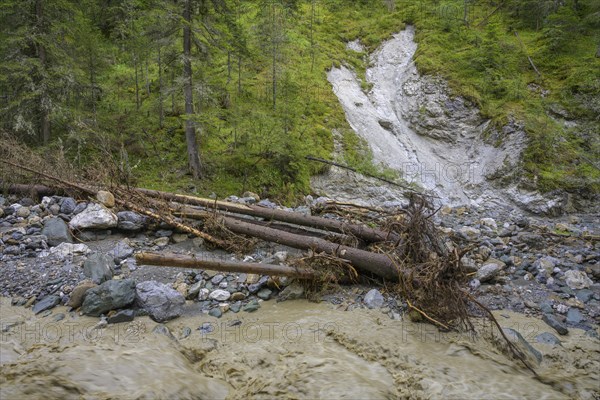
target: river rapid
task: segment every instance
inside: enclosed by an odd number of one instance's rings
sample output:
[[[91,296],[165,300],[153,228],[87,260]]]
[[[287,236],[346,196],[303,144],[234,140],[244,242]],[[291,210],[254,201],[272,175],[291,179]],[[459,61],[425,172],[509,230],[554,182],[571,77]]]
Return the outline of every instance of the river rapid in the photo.
[[[0,392],[3,398],[89,399],[96,398],[143,399],[166,398],[199,399],[281,398],[391,399],[396,398],[525,399],[593,398],[598,395],[597,374],[600,367],[598,341],[573,328],[560,346],[536,344],[536,348],[543,353],[543,360],[536,368],[538,379],[505,354],[496,333],[488,326],[479,326],[477,336],[443,333],[430,325],[391,319],[377,310],[362,309],[343,311],[330,304],[301,301],[265,302],[260,312],[252,314],[227,314],[220,320],[204,315],[187,315],[161,326],[145,317],[130,322],[94,329],[99,320],[76,315],[58,307],[50,317],[35,317],[28,309],[10,306],[9,299],[2,298],[2,335],[0,358]],[[518,314],[501,312],[498,316],[503,326],[519,330],[528,341],[546,328],[541,321]],[[65,313],[65,319],[56,322],[55,315]]]

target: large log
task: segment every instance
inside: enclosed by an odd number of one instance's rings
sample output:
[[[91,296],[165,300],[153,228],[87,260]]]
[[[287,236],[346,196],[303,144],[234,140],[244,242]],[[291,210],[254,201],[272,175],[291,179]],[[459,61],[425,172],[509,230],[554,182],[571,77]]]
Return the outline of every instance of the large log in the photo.
[[[250,205],[245,205],[225,202],[191,196],[170,193],[144,189],[135,189],[139,192],[151,197],[157,198],[189,205],[195,205],[213,209],[215,208],[219,210],[273,220],[346,234],[350,234],[367,242],[372,243],[390,240],[396,241],[398,239],[397,235],[380,230],[356,224],[352,224],[336,220],[313,216],[309,216],[299,213]]]
[[[303,268],[296,268],[287,266],[268,264],[228,261],[211,258],[201,258],[171,254],[172,255],[164,255],[156,253],[143,252],[136,254],[135,258],[138,264],[143,265],[151,265],[177,267],[196,269],[207,269],[224,272],[238,272],[268,275],[275,275],[297,277],[307,279],[314,277],[314,271]]]
[[[31,184],[32,185],[24,184],[11,184],[0,181],[0,192],[5,192],[12,194],[31,194],[39,196],[49,196],[54,195],[60,192],[59,189],[43,185]]]
[[[259,226],[252,223],[239,220],[234,218],[217,215],[218,220],[226,228],[235,233],[248,235],[253,237],[303,250],[307,250],[311,249],[318,252],[325,252],[350,261],[352,265],[361,270],[370,272],[383,278],[388,280],[397,281],[401,272],[389,256],[385,254],[371,252],[333,243],[326,240],[315,237],[305,236],[263,226]],[[184,216],[195,219],[205,219],[209,217],[214,217],[214,214],[206,211],[188,211]]]

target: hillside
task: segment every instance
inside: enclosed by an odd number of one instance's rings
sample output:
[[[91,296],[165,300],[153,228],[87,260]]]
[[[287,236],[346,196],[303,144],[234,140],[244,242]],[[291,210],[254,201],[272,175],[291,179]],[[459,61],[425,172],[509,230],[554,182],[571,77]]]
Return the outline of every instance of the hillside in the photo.
[[[121,179],[145,187],[226,195],[250,190],[288,202],[309,191],[309,177],[325,168],[320,164],[304,159],[306,155],[334,159],[366,172],[401,180],[397,173],[375,166],[367,145],[352,131],[326,77],[332,66],[348,65],[362,77],[369,61],[367,55],[407,24],[415,25],[418,49],[414,59],[420,73],[444,77],[455,96],[463,96],[492,121],[490,127],[500,127],[512,120],[520,121],[529,137],[519,174],[523,185],[545,191],[557,189],[599,193],[600,109],[599,6],[593,1],[567,1],[560,7],[549,1],[464,2],[460,1],[305,1],[281,0],[196,2],[192,1],[130,0],[118,3],[97,0],[48,2],[38,0],[25,2],[2,1],[0,79],[2,128],[43,152],[57,150],[82,168],[99,158],[120,166]],[[189,173],[186,125],[195,127],[202,178],[194,179]],[[343,154],[333,155],[333,129],[341,133]],[[358,39],[365,49],[362,53],[346,49],[346,43]],[[192,109],[186,110],[185,88],[190,81]],[[185,56],[183,35],[190,28],[189,57]],[[186,75],[186,60],[190,60],[191,75]],[[189,24],[184,13],[187,4],[190,8]],[[371,89],[364,79],[363,90]]]

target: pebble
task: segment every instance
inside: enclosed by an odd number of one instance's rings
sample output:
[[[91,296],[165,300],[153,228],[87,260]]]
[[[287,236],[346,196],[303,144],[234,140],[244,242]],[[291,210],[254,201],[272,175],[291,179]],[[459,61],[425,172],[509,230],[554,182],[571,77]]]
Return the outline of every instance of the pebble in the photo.
[[[252,300],[244,306],[243,307],[243,311],[249,312],[253,312],[259,309],[260,308],[260,304],[256,300]]]

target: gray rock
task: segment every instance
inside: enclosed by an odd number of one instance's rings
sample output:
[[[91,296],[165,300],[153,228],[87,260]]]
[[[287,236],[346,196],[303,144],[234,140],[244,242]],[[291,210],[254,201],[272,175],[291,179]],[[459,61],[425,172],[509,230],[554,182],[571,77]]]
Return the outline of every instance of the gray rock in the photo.
[[[135,317],[135,313],[134,310],[128,309],[124,309],[126,310],[122,310],[118,311],[114,316],[108,317],[107,322],[108,324],[112,324],[133,321]]]
[[[42,312],[50,309],[54,307],[60,303],[60,297],[55,295],[51,295],[45,297],[34,305],[32,309],[34,313],[34,314],[38,314]]]
[[[192,331],[190,327],[184,327],[181,332],[180,339],[184,339],[190,336],[192,332]]]
[[[107,254],[99,253],[92,253],[84,263],[83,268],[84,275],[92,280],[93,283],[100,284],[113,278],[112,266],[114,265],[113,257]]]
[[[544,344],[555,345],[561,345],[561,341],[554,335],[548,332],[543,332],[535,337],[536,342]]]
[[[489,259],[477,272],[476,277],[481,283],[488,282],[494,280],[499,273],[505,268],[505,264],[501,260]]]
[[[224,275],[222,274],[218,274],[214,276],[213,276],[211,280],[211,282],[213,285],[217,285],[224,279]]]
[[[84,211],[74,216],[69,223],[69,227],[74,230],[93,229],[106,229],[116,227],[118,223],[118,219],[117,216],[102,205],[94,203],[90,203]]]
[[[513,329],[509,328],[503,328],[503,331],[508,339],[524,354],[527,359],[537,361],[537,364],[541,363],[542,359],[542,354],[537,350],[517,331]]]
[[[363,301],[366,306],[370,309],[378,308],[382,307],[382,306],[384,302],[384,298],[382,294],[376,289],[371,289],[365,296]]]
[[[591,290],[587,289],[577,290],[576,295],[577,299],[578,299],[584,303],[586,303],[590,301],[593,297],[595,293]]]
[[[70,215],[68,214],[72,214],[75,210],[77,206],[76,200],[70,197],[64,197],[60,205],[60,213]]]
[[[240,301],[237,302],[230,305],[230,311],[234,313],[238,313],[240,310],[242,306]]]
[[[559,262],[559,260],[553,257],[547,256],[539,259],[534,262],[533,267],[538,270],[545,270],[548,277],[552,275],[554,271],[554,269]]]
[[[195,283],[189,287],[187,295],[187,299],[191,300],[197,298],[201,289],[202,289],[205,283],[202,279],[201,281]]]
[[[260,307],[260,305],[257,300],[252,300],[243,307],[243,311],[249,312],[253,312],[259,309]]]
[[[128,258],[134,254],[134,250],[125,239],[121,241],[117,243],[117,244],[110,253],[113,257],[114,263],[117,264],[121,263],[124,260]]]
[[[565,272],[564,276],[565,278],[565,282],[569,288],[574,289],[582,289],[590,287],[594,283],[588,277],[586,273],[582,271],[574,270],[570,270]]]
[[[266,300],[270,299],[272,292],[271,290],[267,288],[262,288],[264,289],[259,290],[257,294],[257,296],[261,299]]]
[[[158,322],[164,322],[175,318],[179,316],[183,313],[183,306],[185,302],[183,295],[167,285],[154,281],[140,282],[136,287],[136,302],[138,306],[146,311],[152,319]]]
[[[222,315],[223,314],[219,307],[215,307],[210,310],[208,314],[211,316],[218,318],[220,318]]]
[[[551,327],[555,329],[560,335],[566,335],[568,334],[568,330],[554,315],[550,314],[545,314],[542,316],[542,320]]]
[[[88,204],[89,203],[83,202],[80,203],[79,202],[73,211],[73,214],[76,215],[80,213],[86,209]]]
[[[458,232],[464,239],[471,240],[476,240],[481,235],[481,231],[475,228],[467,226],[462,226],[464,227],[459,228]]]
[[[98,316],[111,310],[124,308],[133,303],[136,297],[135,282],[131,279],[113,280],[107,281],[96,287],[87,290],[84,301],[81,308],[81,312],[85,315],[92,316]]]
[[[168,238],[172,236],[173,235],[173,231],[169,230],[159,230],[155,232],[155,237],[160,238]]]
[[[578,309],[574,308],[570,308],[568,312],[567,311],[566,322],[569,325],[576,325],[580,323],[585,321],[586,319]]]
[[[228,291],[220,289],[217,289],[210,293],[209,298],[213,300],[220,301],[225,301],[229,299],[231,295],[232,294]]]
[[[278,302],[282,301],[299,299],[304,296],[304,287],[300,284],[296,282],[293,282],[282,290],[279,294],[277,300]]]
[[[159,324],[154,328],[152,332],[155,334],[159,335],[163,335],[170,339],[174,341],[177,341],[176,337],[173,335],[167,326],[163,324]]]
[[[124,231],[138,231],[144,229],[146,222],[146,218],[140,214],[130,211],[122,211],[117,213],[118,223],[117,228]]]

